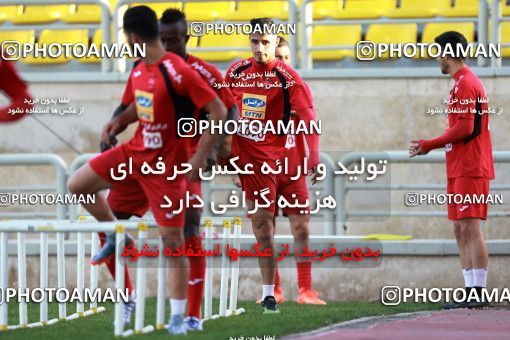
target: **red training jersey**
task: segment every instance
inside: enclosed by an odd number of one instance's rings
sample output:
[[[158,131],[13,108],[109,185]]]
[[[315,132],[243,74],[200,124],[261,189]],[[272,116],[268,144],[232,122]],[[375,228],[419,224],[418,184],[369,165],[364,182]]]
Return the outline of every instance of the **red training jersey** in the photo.
[[[231,109],[235,103],[233,95],[230,89],[226,87],[219,87],[216,85],[224,82],[224,79],[221,73],[216,66],[206,62],[198,57],[188,54],[185,59],[188,64],[199,73],[204,80],[215,90],[221,100],[224,104],[227,109]]]
[[[297,72],[277,58],[266,64],[260,64],[251,58],[232,64],[227,73],[225,79],[226,85],[230,87],[240,111],[239,121],[243,120],[247,122],[258,119],[263,125],[270,121],[276,129],[280,120],[287,122],[291,120],[290,111],[298,112],[304,109],[313,107],[312,99],[304,83]],[[232,154],[240,157],[240,164],[256,162],[260,163],[265,162],[272,164],[285,156],[285,147],[288,135],[280,135],[271,133],[252,135],[247,128],[246,131],[240,131],[234,136],[232,142]],[[253,125],[256,129],[260,125]]]
[[[181,118],[198,119],[195,113],[218,96],[207,83],[180,57],[168,51],[165,56],[155,63],[150,65],[140,62],[133,68],[128,83],[135,101],[139,124],[133,138],[124,145],[126,151],[140,162],[145,161],[156,161],[157,157],[162,156],[165,163],[174,165],[189,161],[193,153],[192,138],[179,137],[177,122]]]
[[[228,110],[229,110],[233,107],[235,103],[234,98],[229,88],[223,87],[219,87],[216,85],[224,82],[223,76],[216,66],[208,63],[199,58],[189,54],[187,54],[185,60],[193,69],[197,71],[204,80],[210,85],[213,90],[215,90],[218,96]],[[197,113],[200,119],[204,119],[207,120],[206,113],[201,111]],[[198,133],[195,139],[196,143],[195,145],[198,149],[198,143],[201,137]]]
[[[0,58],[0,90],[8,96],[11,101],[11,104],[5,107],[0,107],[0,122],[10,122],[18,120],[22,118],[27,114],[27,110],[34,106],[24,101],[32,99],[30,95],[26,84],[19,76],[12,62],[6,61]],[[16,110],[19,109],[24,112],[13,114],[11,110]]]
[[[206,62],[198,57],[188,54],[187,53],[185,60],[191,67],[197,71],[200,75],[215,91],[226,107],[227,109],[231,109],[235,102],[232,93],[229,88],[223,87],[216,87],[215,84],[220,84],[224,82],[224,79],[221,73],[216,66]],[[129,106],[134,100],[133,93],[130,89],[130,77],[127,84],[122,98],[122,102],[125,106]],[[139,61],[134,62],[138,63]]]
[[[232,93],[229,88],[216,86],[216,84],[220,84],[224,82],[224,79],[221,73],[216,66],[206,62],[198,57],[188,54],[187,53],[185,60],[186,63],[190,65],[193,69],[197,71],[204,81],[206,81],[217,94],[221,101],[223,102],[227,109],[231,109],[235,103]],[[130,90],[131,86],[131,77],[129,77],[122,99],[122,104],[129,106],[134,101],[133,92]],[[200,108],[194,108],[198,111],[194,113],[200,118],[205,118],[200,116]],[[197,143],[201,136],[197,134],[195,140]],[[135,63],[135,68],[139,61],[138,59]],[[195,149],[199,146],[196,143]]]
[[[467,67],[463,67],[453,76],[455,83],[450,92],[450,98],[448,110],[448,123],[449,127],[453,127],[459,119],[467,119],[474,120],[474,126],[472,134],[464,140],[458,142],[445,145],[446,153],[447,178],[468,177],[481,177],[489,179],[495,179],[489,121],[488,106],[486,92],[479,78]]]

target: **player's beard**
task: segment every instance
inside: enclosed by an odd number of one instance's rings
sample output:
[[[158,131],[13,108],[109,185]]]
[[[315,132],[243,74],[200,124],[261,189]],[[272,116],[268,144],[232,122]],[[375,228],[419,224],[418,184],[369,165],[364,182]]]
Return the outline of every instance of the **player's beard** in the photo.
[[[447,74],[449,73],[448,66],[445,62],[440,62],[440,65],[442,74]]]
[[[267,62],[268,58],[267,54],[259,54],[261,55],[255,54],[255,60],[257,63],[261,63],[262,64]]]
[[[134,43],[128,36],[127,42],[128,48],[129,46],[130,53],[133,53],[134,49]]]

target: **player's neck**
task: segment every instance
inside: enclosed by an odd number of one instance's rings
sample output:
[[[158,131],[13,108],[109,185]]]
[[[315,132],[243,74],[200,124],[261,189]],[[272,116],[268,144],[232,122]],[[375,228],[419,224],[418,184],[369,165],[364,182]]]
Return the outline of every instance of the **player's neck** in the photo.
[[[161,43],[159,39],[157,40],[152,42],[148,42],[144,45],[146,45],[146,55],[143,59],[144,63],[147,64],[153,64],[157,62],[166,55],[166,51]]]
[[[456,63],[451,66],[449,72],[452,77],[460,70],[468,66],[463,62],[459,62],[461,63]]]
[[[263,69],[269,69],[273,67],[277,63],[278,59],[275,57],[273,58],[268,60],[264,62],[255,62],[254,64],[256,68]]]

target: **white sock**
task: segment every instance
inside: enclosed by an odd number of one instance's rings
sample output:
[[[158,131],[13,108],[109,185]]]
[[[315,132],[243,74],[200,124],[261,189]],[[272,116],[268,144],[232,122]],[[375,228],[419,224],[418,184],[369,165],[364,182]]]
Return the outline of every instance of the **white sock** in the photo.
[[[187,300],[185,299],[182,300],[178,299],[170,299],[170,307],[171,315],[184,315],[185,311],[186,304]]]
[[[476,287],[486,287],[487,275],[487,269],[473,269],[474,285]]]
[[[474,282],[473,269],[462,269],[463,275],[464,277],[465,287],[474,287]]]
[[[265,299],[266,296],[274,296],[274,289],[275,285],[274,284],[272,285],[262,285],[263,294],[262,295],[262,299]]]

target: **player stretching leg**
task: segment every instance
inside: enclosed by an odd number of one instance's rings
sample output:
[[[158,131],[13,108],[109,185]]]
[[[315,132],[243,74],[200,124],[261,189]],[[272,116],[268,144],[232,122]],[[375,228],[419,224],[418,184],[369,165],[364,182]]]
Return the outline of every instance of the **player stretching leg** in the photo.
[[[223,82],[223,77],[217,67],[187,53],[186,44],[188,40],[186,19],[184,13],[176,9],[168,9],[163,14],[160,20],[159,32],[165,50],[177,54],[187,62],[192,68],[196,69],[201,77],[210,85]],[[132,181],[131,183],[127,183],[118,189],[111,189],[107,197],[108,204],[118,219],[128,219],[134,215],[140,217],[144,215],[149,208],[142,189],[136,182]],[[202,330],[201,307],[203,295],[205,272],[205,257],[188,257],[190,264],[190,274],[188,280],[188,311],[185,320],[187,330]],[[190,246],[196,248],[201,246],[201,237],[199,231],[202,209],[190,207],[186,209],[184,230],[186,247]],[[232,94],[228,88],[223,87],[216,92],[229,111],[229,116],[233,116],[237,111]],[[114,113],[113,119],[134,101],[130,87],[128,83],[120,105]],[[191,196],[202,197],[201,185],[199,181],[189,182],[187,190]],[[112,247],[105,246],[95,257],[95,261],[100,261],[104,258],[111,257],[114,251],[114,239],[112,239]],[[131,313],[125,310],[125,322],[129,325],[131,318]],[[100,147],[104,152],[106,148],[103,142]],[[191,205],[195,204],[192,199]]]
[[[489,195],[489,181],[495,178],[492,154],[492,146],[489,125],[488,106],[487,102],[479,99],[486,98],[486,92],[479,78],[475,76],[466,64],[465,58],[446,56],[437,58],[443,74],[450,74],[455,81],[450,96],[448,111],[448,128],[444,134],[437,138],[430,140],[411,141],[409,152],[410,156],[423,155],[434,149],[444,147],[446,151],[447,185],[447,194],[459,195],[472,201],[474,196]],[[453,204],[449,201],[448,208],[448,218],[453,221],[455,234],[458,246],[467,295],[474,289],[481,298],[482,288],[486,287],[488,260],[488,250],[480,226],[480,220],[487,220],[487,204]],[[435,40],[443,51],[446,45],[450,45],[453,51],[458,51],[457,46],[462,45],[464,51],[468,45],[464,36],[457,32],[451,31],[439,35]],[[450,303],[443,306],[444,309],[481,307],[487,305],[485,301],[477,302],[468,298],[461,303]]]
[[[114,258],[115,250],[115,233],[109,234],[100,231],[99,236],[101,251],[93,256],[90,262],[93,266],[105,263],[113,279],[115,280],[116,262]],[[123,305],[123,317],[124,327],[129,327],[132,317],[133,312],[136,306],[137,292],[133,286],[127,265],[125,268],[125,286],[128,291],[129,297],[128,302]],[[126,220],[133,216],[142,217],[145,213],[148,207],[144,210],[140,209],[137,204],[133,209],[124,208],[122,209],[115,209],[112,205],[113,189],[110,189],[106,197],[108,203],[116,219],[122,220]],[[122,186],[122,197],[128,197],[137,194],[136,198],[143,197],[142,201],[147,205],[144,193],[132,189],[133,186],[139,187],[136,181],[132,180]],[[121,114],[129,105],[122,104],[113,112],[112,119]],[[130,247],[134,245],[134,241],[131,235],[126,232],[126,247]],[[109,145],[101,141],[100,147],[102,153],[115,145]],[[130,214],[128,211],[134,211]],[[115,192],[120,191],[115,189]]]
[[[184,13],[176,9],[168,9],[163,14],[160,20],[160,31],[161,39],[166,50],[175,53],[185,60],[216,92],[218,96],[228,110],[227,119],[232,119],[237,116],[237,109],[231,90],[225,87],[221,88],[212,86],[218,83],[223,83],[224,79],[217,67],[202,60],[186,52],[186,45],[190,37],[187,33],[187,23]],[[201,306],[203,299],[206,262],[204,257],[189,257],[190,265],[190,274],[188,282],[188,312],[185,321],[188,330],[202,330],[201,313]],[[186,212],[184,233],[185,233],[186,246],[201,247],[202,239],[199,231],[202,209],[196,208],[188,208]],[[202,197],[201,181],[191,182],[191,186],[188,189],[191,195]],[[197,136],[196,145],[198,145],[200,136]],[[214,156],[208,160],[214,161],[216,157]],[[203,114],[203,112],[197,113],[195,114]]]
[[[296,71],[275,57],[275,50],[279,41],[274,29],[275,22],[269,18],[251,19],[252,32],[250,41],[253,57],[233,64],[227,72],[226,79],[241,110],[238,122],[249,123],[253,118],[266,125],[270,120],[274,127],[282,120],[286,125],[291,120],[291,111],[295,112],[298,118],[308,123],[315,118],[311,96]],[[270,189],[266,197],[270,203],[269,207],[256,210],[251,216],[252,228],[257,241],[264,249],[268,248],[273,249],[275,203],[279,184],[278,176],[261,174],[261,167],[265,162],[274,169],[278,160],[283,161],[287,136],[269,133],[260,136],[241,129],[232,137],[232,155],[239,157],[238,164],[242,166],[252,163],[255,175],[240,175],[241,185],[247,199],[248,210],[253,211],[259,198],[255,193]],[[258,257],[262,278],[262,305],[264,313],[278,313],[279,311],[274,295],[276,262],[274,257]],[[310,149],[309,168],[315,167],[319,160],[319,140],[317,135],[306,135],[307,143]]]
[[[302,304],[308,304],[325,305],[326,302],[320,299],[317,291],[312,290],[312,273],[310,261],[304,261],[302,257],[296,257],[297,274],[299,294],[296,302]],[[295,247],[302,250],[305,246],[309,248],[309,214],[300,214],[300,209],[285,208],[281,214],[289,218],[291,229],[294,239]],[[308,190],[304,175],[295,181],[290,179],[297,174],[290,173],[279,176],[278,195],[283,196],[289,201],[293,200],[292,194],[295,194],[302,199],[308,199]],[[305,138],[302,134],[297,135],[289,134],[287,140],[285,147],[287,151],[288,159],[289,169],[295,169],[299,164],[302,168],[302,161],[306,154]],[[288,40],[280,36],[278,45],[275,51],[275,57],[288,65],[292,64]],[[275,287],[274,294],[275,298],[278,303],[283,303],[284,299],[283,292],[280,285],[280,275],[277,267],[275,277]],[[297,122],[295,113],[291,111],[291,117]],[[304,84],[309,93],[310,98],[312,98],[309,88],[305,82]],[[275,220],[278,213],[278,209],[276,209],[274,223],[276,228]],[[261,304],[261,299],[256,302]]]
[[[136,181],[141,188],[159,226],[160,234],[166,247],[173,249],[184,244],[184,214],[162,206],[168,198],[176,206],[185,196],[188,180],[195,181],[198,177],[199,168],[206,166],[207,156],[219,140],[206,130],[198,147],[193,153],[193,141],[189,138],[181,138],[178,130],[177,121],[184,116],[191,118],[185,108],[196,107],[191,113],[202,109],[209,114],[210,119],[221,123],[226,117],[226,109],[217,96],[195,71],[179,57],[164,50],[158,32],[158,22],[155,12],[146,6],[139,6],[127,9],[123,21],[123,27],[130,44],[146,44],[146,55],[130,74],[131,88],[136,101],[104,127],[102,138],[103,143],[110,145],[114,137],[126,129],[129,124],[139,121],[138,127],[132,139],[97,156],[77,171],[67,184],[71,193],[78,194],[97,194],[102,190],[108,188],[116,188],[123,182],[112,177],[111,171],[121,164],[127,164],[131,159],[133,164],[133,172],[127,179]],[[170,295],[171,315],[169,329],[170,334],[185,334],[184,314],[187,294],[188,262],[186,258],[180,256],[168,258],[170,281]],[[83,206],[99,221],[113,221],[115,218],[104,197],[97,195],[95,203]],[[143,175],[140,170],[142,164],[147,163],[153,166],[161,159],[167,170],[164,176],[153,174]],[[165,177],[173,175],[173,167],[187,162],[193,167],[187,178],[181,174],[171,181]]]

